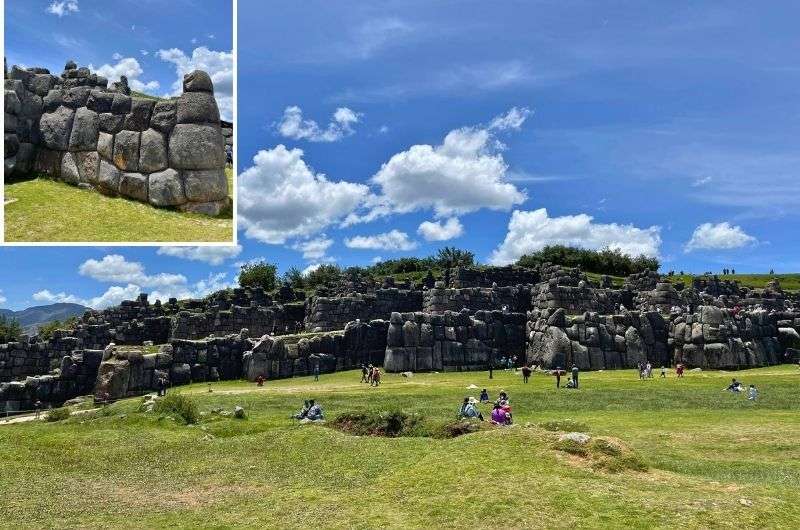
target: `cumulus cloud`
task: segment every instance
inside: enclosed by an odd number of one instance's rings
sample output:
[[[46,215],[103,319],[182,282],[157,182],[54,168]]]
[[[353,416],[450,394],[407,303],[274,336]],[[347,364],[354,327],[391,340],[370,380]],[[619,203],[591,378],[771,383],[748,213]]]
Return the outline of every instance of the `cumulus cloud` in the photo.
[[[304,276],[308,276],[308,274],[317,270],[323,264],[319,263],[314,263],[309,265],[305,268],[303,270],[301,273]]]
[[[313,260],[323,260],[330,261],[330,258],[326,258],[326,254],[329,247],[333,245],[334,241],[324,236],[321,237],[295,243],[292,247],[295,250],[301,251],[304,259]]]
[[[450,131],[440,145],[414,145],[407,150],[393,155],[372,178],[371,182],[380,187],[380,194],[373,198],[371,211],[365,216],[352,215],[346,223],[367,222],[390,213],[406,213],[430,208],[439,217],[459,215],[485,208],[496,210],[508,210],[526,200],[526,195],[507,180],[508,167],[501,153],[503,146],[495,136],[495,131],[520,128],[529,113],[527,109],[512,108],[508,113],[494,118],[488,126],[476,127],[465,127]]]
[[[700,187],[705,185],[711,182],[712,181],[712,177],[708,176],[705,177],[696,179],[696,180],[691,183],[692,188],[693,187]]]
[[[1,289],[0,291],[0,304],[4,304],[7,302],[7,298],[3,295],[3,291]]]
[[[418,228],[418,233],[423,236],[426,241],[444,241],[459,237],[463,234],[463,227],[458,218],[453,217],[448,219],[443,223],[439,221],[434,222],[426,221],[420,224]]]
[[[117,61],[123,58],[123,57],[120,53],[116,52],[112,55],[112,59]]]
[[[133,90],[141,92],[151,92],[159,88],[160,84],[156,81],[143,82],[139,78],[144,72],[136,58],[129,57],[127,58],[120,58],[115,65],[105,64],[96,68],[90,64],[89,69],[105,77],[111,82],[119,81],[122,75],[127,77],[130,86]],[[120,54],[115,54],[114,57],[118,56]]]
[[[46,289],[33,294],[33,299],[39,302],[46,303],[74,303],[79,304],[96,309],[101,309],[120,304],[122,301],[134,299],[141,293],[141,288],[137,285],[129,284],[125,287],[119,286],[111,286],[105,292],[98,296],[86,299],[70,294],[64,292],[54,293]]]
[[[715,224],[709,223],[704,223],[698,226],[694,231],[690,240],[685,246],[685,252],[690,252],[694,250],[707,249],[723,250],[739,248],[749,245],[757,243],[757,239],[753,236],[749,235],[739,226],[732,226],[727,221]]]
[[[629,224],[606,223],[595,223],[592,216],[584,214],[550,217],[545,207],[532,211],[515,210],[512,214],[505,239],[491,255],[489,261],[495,265],[505,265],[514,262],[524,254],[534,252],[548,245],[566,245],[592,249],[600,249],[606,247],[619,250],[630,255],[640,255],[657,256],[661,244],[660,227],[639,228]]]
[[[298,140],[303,139],[313,142],[336,142],[354,133],[353,125],[359,122],[361,114],[346,107],[337,108],[333,115],[331,120],[326,127],[320,127],[316,121],[308,119],[303,119],[302,109],[297,106],[287,106],[284,111],[282,119],[275,125],[278,131],[282,136]]]
[[[269,244],[283,244],[289,239],[309,237],[337,222],[355,210],[367,197],[369,190],[366,185],[342,181],[336,182],[328,180],[324,174],[315,172],[304,162],[302,149],[288,149],[282,144],[272,149],[259,151],[253,159],[254,164],[239,175],[239,221],[247,236]]]
[[[60,17],[59,18],[79,11],[78,0],[71,0],[59,1],[55,0],[47,7],[46,12]]]
[[[417,243],[411,240],[407,233],[394,229],[389,232],[368,236],[357,236],[345,239],[344,243],[348,248],[396,251],[408,251],[417,248]]]
[[[191,56],[187,56],[182,50],[176,48],[158,50],[157,55],[161,60],[175,64],[177,79],[172,85],[172,91],[167,95],[172,96],[180,95],[182,91],[184,74],[197,69],[205,71],[209,74],[214,85],[215,95],[222,119],[230,121],[233,115],[233,53],[210,50],[204,46],[193,49]]]
[[[242,252],[242,245],[236,245],[234,246],[187,246],[183,247],[179,246],[160,247],[157,252],[158,255],[164,255],[176,257],[194,261],[200,261],[216,266],[221,265],[225,260],[236,257]]]
[[[104,282],[122,282],[134,284],[144,287],[163,287],[184,284],[188,281],[182,274],[160,273],[153,275],[148,275],[140,262],[130,262],[120,255],[105,255],[101,260],[89,259],[79,266],[79,274]]]

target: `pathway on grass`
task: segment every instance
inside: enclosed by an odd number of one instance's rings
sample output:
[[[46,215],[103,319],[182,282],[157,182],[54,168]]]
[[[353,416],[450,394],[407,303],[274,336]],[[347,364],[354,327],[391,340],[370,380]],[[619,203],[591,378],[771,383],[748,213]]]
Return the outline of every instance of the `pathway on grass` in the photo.
[[[29,422],[37,420],[35,412],[30,414],[18,415],[6,419],[0,420],[0,425],[5,425]],[[87,409],[71,411],[71,415],[79,415],[100,410],[99,408],[94,408],[92,409]],[[39,419],[44,420],[47,414],[47,410],[41,411]]]

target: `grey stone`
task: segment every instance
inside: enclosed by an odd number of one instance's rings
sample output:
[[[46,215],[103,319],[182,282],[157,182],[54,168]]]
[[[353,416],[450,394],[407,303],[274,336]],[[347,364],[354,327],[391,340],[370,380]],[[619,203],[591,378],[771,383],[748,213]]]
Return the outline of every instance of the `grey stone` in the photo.
[[[46,174],[54,178],[58,178],[60,174],[61,166],[62,151],[48,149],[46,148],[38,148],[36,156],[36,160],[34,166],[35,171]]]
[[[225,162],[225,156],[223,139],[219,126],[191,124],[177,124],[172,132],[169,141],[169,154],[170,166],[177,169],[188,169],[195,170],[224,168]]]
[[[51,149],[65,151],[68,149],[70,136],[75,112],[71,109],[61,105],[55,112],[43,114],[40,120],[40,129],[41,137],[46,146]]]
[[[195,202],[203,202],[218,201],[227,198],[227,179],[223,169],[214,169],[210,170],[202,170],[192,171],[188,170],[183,172],[185,187],[186,198],[190,201]]]
[[[36,146],[31,143],[20,143],[16,157],[16,172],[19,174],[27,174],[31,172],[35,160],[36,152]]]
[[[185,212],[198,214],[215,217],[221,214],[223,210],[228,207],[229,202],[226,198],[225,200],[206,202],[188,202],[179,206],[180,210]]]
[[[73,153],[78,169],[80,177],[80,182],[93,184],[97,183],[100,157],[97,151],[84,151],[82,152]]]
[[[176,170],[170,168],[160,172],[150,174],[149,179],[149,202],[156,206],[176,206],[184,203],[186,200],[180,175]]]
[[[42,97],[28,91],[23,91],[21,97],[20,96],[21,107],[19,115],[29,117],[38,117],[42,112],[43,106]]]
[[[11,114],[7,113],[4,113],[4,132],[9,133],[16,133],[18,127],[19,121],[16,115]]]
[[[58,89],[52,89],[44,96],[43,101],[43,110],[46,112],[50,112],[54,111],[64,103],[63,100],[62,90]]]
[[[99,127],[101,131],[114,134],[122,130],[125,117],[124,115],[118,115],[110,113],[99,114]]]
[[[98,75],[96,78],[96,86],[106,88],[108,83],[108,82],[107,78]]]
[[[20,143],[17,134],[4,134],[4,157],[15,156],[18,151]]]
[[[91,91],[87,103],[87,107],[92,110],[99,113],[106,113],[111,112],[114,98],[114,94],[102,90],[96,89]]]
[[[219,112],[217,104],[213,94],[206,92],[187,92],[179,97],[177,103],[177,123],[181,124],[188,123],[219,123]]]
[[[123,129],[137,131],[143,131],[149,128],[150,118],[154,104],[154,100],[139,98],[132,98],[131,103],[131,111],[126,115]]]
[[[129,173],[127,172],[122,174],[120,181],[119,192],[121,195],[142,201],[147,202],[148,198],[148,177],[139,173]]]
[[[64,70],[72,70],[77,69],[77,64],[73,61],[75,60],[68,60],[64,66]]]
[[[71,184],[78,184],[80,181],[80,174],[73,153],[69,152],[66,152],[62,159],[61,173],[60,178],[64,181]]]
[[[62,93],[63,105],[75,109],[86,106],[91,91],[91,87],[82,86],[68,89]]]
[[[112,164],[101,159],[99,164],[98,179],[97,183],[100,191],[109,194],[117,194],[119,191],[119,185],[121,178],[121,172]]]
[[[151,127],[164,133],[169,135],[176,123],[176,110],[177,104],[175,100],[166,100],[164,101],[159,101],[155,104],[150,122]]]
[[[109,161],[113,161],[113,155],[114,135],[109,133],[103,132],[99,132],[97,147],[98,154],[104,158]]]
[[[16,114],[20,113],[21,107],[21,102],[15,91],[7,90],[6,89],[4,103],[5,113]]]
[[[208,73],[200,70],[195,70],[183,76],[183,88],[184,92],[213,92],[213,84]]]
[[[114,147],[113,154],[114,154],[113,161],[117,168],[124,171],[138,171],[140,137],[141,133],[133,131],[123,130],[115,135]]]
[[[131,97],[120,93],[116,93],[113,98],[111,112],[118,115],[123,114],[128,114],[131,110]]]
[[[99,128],[99,121],[97,113],[85,107],[81,107],[75,113],[71,136],[70,135],[69,150],[74,151],[95,151],[97,148],[97,144]]]
[[[143,173],[151,173],[161,171],[167,167],[167,156],[166,143],[163,135],[159,132],[153,129],[148,129],[141,133],[140,148],[139,171]]]
[[[29,89],[38,95],[43,96],[47,95],[50,89],[52,89],[55,84],[56,78],[49,74],[35,74],[29,82]]]

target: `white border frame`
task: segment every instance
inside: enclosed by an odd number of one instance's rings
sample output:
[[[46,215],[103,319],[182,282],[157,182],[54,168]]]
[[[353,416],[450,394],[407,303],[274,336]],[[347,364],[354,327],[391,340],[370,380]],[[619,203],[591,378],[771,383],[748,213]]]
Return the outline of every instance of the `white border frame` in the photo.
[[[233,32],[232,36],[233,70],[233,134],[234,142],[233,165],[233,237],[231,242],[6,242],[4,228],[5,211],[4,188],[5,181],[3,177],[3,184],[0,188],[0,246],[11,247],[36,247],[40,246],[87,247],[149,247],[176,246],[229,247],[238,245],[238,138],[239,125],[238,120],[238,0],[232,0],[232,14]],[[0,0],[2,8],[0,13],[1,39],[0,48],[5,58],[5,0]]]

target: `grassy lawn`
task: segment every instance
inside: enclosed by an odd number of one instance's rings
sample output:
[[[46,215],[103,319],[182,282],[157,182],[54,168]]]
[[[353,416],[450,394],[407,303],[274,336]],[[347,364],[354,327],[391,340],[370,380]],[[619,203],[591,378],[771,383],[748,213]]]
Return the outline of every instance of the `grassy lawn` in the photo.
[[[233,235],[233,223],[231,213],[227,212],[216,218],[164,209],[160,209],[135,201],[119,197],[111,198],[91,190],[84,190],[64,183],[43,179],[35,179],[5,185],[5,199],[13,201],[5,206],[5,241],[10,242],[193,242],[231,242]],[[231,191],[233,178],[231,168],[225,168]]]
[[[389,374],[377,390],[360,383],[358,372],[323,374],[319,382],[303,378],[267,382],[262,388],[241,381],[194,385],[174,390],[192,397],[201,411],[200,423],[188,426],[163,414],[138,412],[139,398],[118,402],[101,414],[92,412],[57,423],[37,422],[0,426],[0,526],[13,527],[306,527],[423,527],[480,528],[521,527],[644,528],[797,528],[800,519],[800,407],[797,401],[800,372],[794,365],[736,372],[745,384],[756,383],[762,396],[756,404],[722,390],[733,374],[722,372],[689,372],[685,379],[639,381],[632,370],[582,373],[580,390],[555,390],[552,378],[536,374],[526,386],[513,372],[497,372],[490,382],[486,372],[418,374],[409,379]],[[308,397],[319,400],[329,420],[343,412],[404,410],[431,419],[450,420],[464,395],[477,395],[485,385],[493,398],[502,388],[510,393],[516,426],[486,430],[450,439],[358,437],[321,425],[301,425],[287,417]],[[646,471],[609,472],[593,468],[586,459],[553,448],[560,433],[543,429],[541,423],[568,418],[583,423],[592,437],[608,437],[636,453],[649,466]],[[249,416],[242,421],[210,412],[217,406],[229,410],[241,404]]]
[[[772,275],[766,274],[753,274],[717,275],[722,280],[736,280],[743,286],[753,288],[764,288],[771,280],[776,279],[780,282],[781,288],[787,291],[800,291],[800,274],[796,273],[790,274],[776,274]],[[681,281],[687,286],[691,286],[692,280],[692,276],[688,275],[676,275],[669,277],[664,276],[674,283]]]

